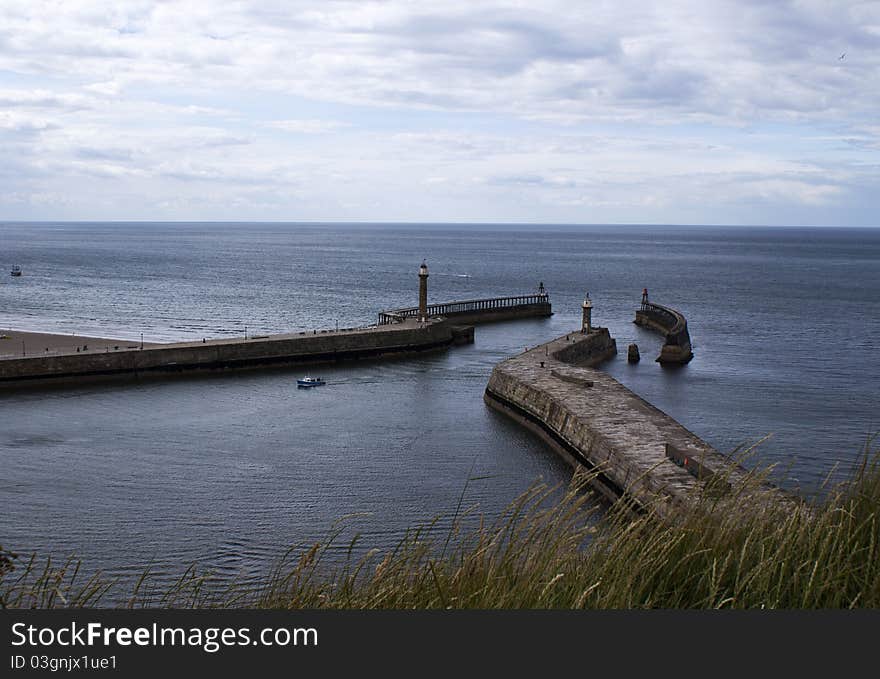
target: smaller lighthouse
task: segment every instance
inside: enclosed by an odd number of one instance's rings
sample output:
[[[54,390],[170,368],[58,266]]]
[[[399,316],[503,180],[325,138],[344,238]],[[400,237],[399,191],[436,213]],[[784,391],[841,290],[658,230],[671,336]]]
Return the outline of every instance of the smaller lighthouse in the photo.
[[[588,291],[582,304],[583,315],[582,318],[582,328],[581,332],[588,335],[592,330],[591,322],[592,304],[589,293]]]
[[[418,315],[419,321],[423,322],[427,321],[427,280],[429,275],[427,266],[424,259],[419,269],[419,300]]]

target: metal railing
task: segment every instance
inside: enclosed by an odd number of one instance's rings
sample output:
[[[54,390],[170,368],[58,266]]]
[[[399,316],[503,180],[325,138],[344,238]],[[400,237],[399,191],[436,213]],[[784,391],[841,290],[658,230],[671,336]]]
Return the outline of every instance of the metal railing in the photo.
[[[489,311],[549,303],[549,297],[547,293],[532,294],[482,299],[457,301],[428,305],[426,310],[429,317]],[[418,306],[379,312],[379,325],[400,322],[408,318],[417,318],[419,311]]]
[[[666,328],[667,335],[676,335],[686,329],[687,325],[684,316],[675,310],[661,305],[650,302],[642,302],[640,310],[652,316]]]

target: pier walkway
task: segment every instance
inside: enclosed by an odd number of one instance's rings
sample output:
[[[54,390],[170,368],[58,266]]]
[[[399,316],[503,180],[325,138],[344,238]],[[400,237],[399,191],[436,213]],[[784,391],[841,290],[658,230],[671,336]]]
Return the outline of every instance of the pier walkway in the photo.
[[[221,339],[153,345],[111,340],[90,340],[78,346],[59,345],[36,355],[28,355],[22,343],[22,354],[0,356],[0,385],[33,385],[75,383],[85,380],[130,376],[139,377],[275,366],[291,366],[395,356],[441,349],[474,341],[474,329],[470,324],[553,314],[548,296],[542,282],[536,294],[519,295],[427,305],[428,266],[424,261],[419,268],[419,306],[380,312],[378,324],[364,327]]]
[[[303,365],[404,355],[447,348],[454,345],[473,341],[473,329],[437,319],[424,322],[409,319],[399,324],[339,330],[310,331],[275,335],[139,346],[135,343],[120,343],[118,348],[91,349],[24,357],[11,357],[0,359],[0,385],[36,385],[72,383],[101,378],[157,376],[265,367]]]
[[[573,466],[581,466],[595,473],[594,487],[609,500],[627,498],[636,509],[650,508],[665,516],[693,501],[711,483],[713,492],[729,490],[733,484],[746,478],[748,472],[664,413],[594,366],[616,354],[616,344],[606,328],[593,328],[591,332],[572,332],[502,362],[494,368],[485,391],[485,402],[537,434]],[[761,487],[761,495],[787,501],[787,497],[777,489]]]
[[[35,356],[27,352],[26,342],[22,341],[22,351],[0,356],[0,385],[31,385],[75,383],[90,379],[130,376],[135,377],[274,366],[287,366],[364,359],[423,352],[473,342],[474,330],[471,324],[552,314],[548,293],[540,282],[537,293],[427,305],[429,269],[424,260],[418,270],[418,306],[380,312],[378,324],[364,327],[221,339],[153,345],[123,341],[91,339],[75,346],[58,343]]]
[[[548,294],[544,291],[532,294],[448,302],[427,305],[425,312],[429,318],[443,317],[462,323],[480,323],[531,317],[544,317],[552,315],[552,309]],[[397,323],[410,318],[418,318],[420,314],[418,306],[379,312],[379,325],[387,325]]]

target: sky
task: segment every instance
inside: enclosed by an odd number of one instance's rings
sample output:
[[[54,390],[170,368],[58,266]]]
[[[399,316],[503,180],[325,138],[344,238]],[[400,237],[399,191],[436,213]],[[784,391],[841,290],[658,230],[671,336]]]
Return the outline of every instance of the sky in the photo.
[[[193,220],[720,224],[880,226],[880,2],[736,0],[639,2],[588,0],[282,1],[0,0],[0,220]]]

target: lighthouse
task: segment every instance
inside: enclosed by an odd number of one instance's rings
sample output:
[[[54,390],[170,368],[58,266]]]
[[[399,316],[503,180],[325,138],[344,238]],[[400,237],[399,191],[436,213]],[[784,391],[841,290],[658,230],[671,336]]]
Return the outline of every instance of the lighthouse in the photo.
[[[427,320],[427,280],[429,275],[427,266],[424,259],[419,269],[419,298],[418,315],[419,321],[424,322]]]
[[[582,328],[581,332],[588,335],[592,330],[591,322],[592,302],[588,291],[582,304],[583,313],[582,320]]]

